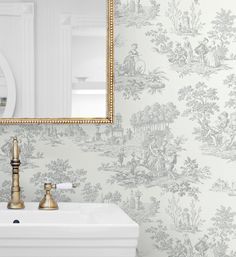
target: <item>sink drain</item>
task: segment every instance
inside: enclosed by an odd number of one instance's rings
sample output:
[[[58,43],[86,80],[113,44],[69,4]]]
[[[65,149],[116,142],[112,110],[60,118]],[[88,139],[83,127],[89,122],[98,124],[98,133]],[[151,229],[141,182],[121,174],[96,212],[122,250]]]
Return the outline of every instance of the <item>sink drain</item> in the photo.
[[[14,224],[19,224],[20,222],[20,221],[16,219],[16,220],[13,221]]]

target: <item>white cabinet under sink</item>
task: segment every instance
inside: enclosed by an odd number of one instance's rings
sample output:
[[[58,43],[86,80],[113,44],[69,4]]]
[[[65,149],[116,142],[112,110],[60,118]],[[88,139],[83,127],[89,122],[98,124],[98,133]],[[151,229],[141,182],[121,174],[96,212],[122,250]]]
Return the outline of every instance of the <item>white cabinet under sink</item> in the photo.
[[[6,210],[6,203],[0,203],[0,257],[135,257],[139,230],[138,225],[133,221],[117,206],[113,204],[91,204],[69,203],[59,203],[59,210],[55,211],[41,211],[37,209],[38,203],[25,203],[26,209],[22,210]]]

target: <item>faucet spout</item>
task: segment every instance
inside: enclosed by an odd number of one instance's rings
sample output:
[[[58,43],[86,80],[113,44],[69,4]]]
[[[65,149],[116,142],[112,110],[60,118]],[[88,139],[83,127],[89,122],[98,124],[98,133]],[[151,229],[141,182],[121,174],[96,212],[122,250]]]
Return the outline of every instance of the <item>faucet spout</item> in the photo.
[[[12,167],[12,178],[11,195],[11,199],[8,203],[7,208],[10,209],[22,209],[25,207],[24,204],[23,200],[21,200],[20,188],[19,171],[19,167],[21,163],[19,157],[20,150],[19,148],[18,141],[16,137],[13,138],[13,143],[11,152],[12,154],[12,158],[10,163]]]

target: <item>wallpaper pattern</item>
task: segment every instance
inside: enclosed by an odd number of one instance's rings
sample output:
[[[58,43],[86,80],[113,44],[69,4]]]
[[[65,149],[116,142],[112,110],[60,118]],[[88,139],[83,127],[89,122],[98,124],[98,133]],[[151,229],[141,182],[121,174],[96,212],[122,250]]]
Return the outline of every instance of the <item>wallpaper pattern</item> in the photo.
[[[67,126],[47,125],[1,126],[0,139],[1,145],[0,152],[1,166],[0,189],[0,201],[9,200],[10,177],[9,152],[11,136],[17,135],[21,142],[21,181],[25,201],[38,201],[43,195],[43,182],[50,181],[55,183],[72,181],[79,184],[78,188],[67,191],[55,191],[55,197],[61,201],[102,202],[112,202],[121,206],[140,226],[141,233],[137,253],[138,257],[236,257],[236,74],[236,5],[234,0],[218,1],[204,0],[116,0],[116,62],[115,66],[116,74],[115,125],[99,126]]]

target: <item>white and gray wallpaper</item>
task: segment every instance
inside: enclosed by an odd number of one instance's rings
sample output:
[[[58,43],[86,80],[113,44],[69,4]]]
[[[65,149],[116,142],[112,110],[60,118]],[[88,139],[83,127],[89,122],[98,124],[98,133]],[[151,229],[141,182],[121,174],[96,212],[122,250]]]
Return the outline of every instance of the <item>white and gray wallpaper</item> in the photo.
[[[0,188],[0,201],[7,201],[9,197],[11,173],[9,162],[10,137],[17,135],[21,142],[21,182],[25,201],[37,201],[42,197],[44,181],[79,183],[79,187],[72,190],[54,192],[55,198],[61,201],[100,202],[112,202],[117,204],[140,224],[140,237],[137,257],[236,257],[236,61],[236,0],[217,1],[206,0],[116,0],[116,58],[115,69],[116,73],[115,124],[106,126],[46,125],[0,126],[0,155],[1,165]]]

